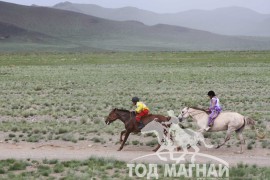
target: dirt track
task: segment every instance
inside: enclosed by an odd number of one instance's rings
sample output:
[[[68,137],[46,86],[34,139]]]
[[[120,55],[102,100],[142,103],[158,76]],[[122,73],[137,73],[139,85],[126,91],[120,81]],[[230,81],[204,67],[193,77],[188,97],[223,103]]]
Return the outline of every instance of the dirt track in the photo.
[[[137,146],[129,145],[125,146],[122,151],[117,151],[119,145],[109,145],[109,146],[98,144],[91,144],[86,141],[77,143],[73,143],[61,141],[49,141],[51,142],[37,143],[30,143],[22,142],[14,144],[10,143],[0,142],[0,159],[6,159],[10,158],[21,159],[34,159],[41,160],[46,158],[48,159],[71,160],[83,160],[93,156],[97,157],[101,157],[112,158],[128,162],[130,162],[134,159],[144,155],[153,154],[152,149],[154,148],[147,146]],[[223,147],[219,149],[209,149],[201,148],[200,153],[208,154],[222,159],[227,161],[231,166],[241,162],[252,165],[255,164],[259,166],[270,166],[270,154],[269,149],[258,149],[246,150],[244,154],[234,154],[239,148],[229,148]],[[156,155],[154,155],[137,161],[163,163],[165,162],[160,160]],[[187,160],[191,159],[187,157]]]

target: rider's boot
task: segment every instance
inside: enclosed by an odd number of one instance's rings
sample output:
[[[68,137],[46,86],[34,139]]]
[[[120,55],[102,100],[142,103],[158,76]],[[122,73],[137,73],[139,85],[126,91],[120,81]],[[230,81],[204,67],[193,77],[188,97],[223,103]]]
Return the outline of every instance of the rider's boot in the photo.
[[[209,130],[213,125],[213,123],[210,123],[205,129],[205,131],[209,131]]]
[[[208,130],[212,127],[208,126],[203,130],[208,131],[210,131]]]
[[[143,122],[141,121],[140,120],[138,127],[140,129],[142,129],[144,126]]]

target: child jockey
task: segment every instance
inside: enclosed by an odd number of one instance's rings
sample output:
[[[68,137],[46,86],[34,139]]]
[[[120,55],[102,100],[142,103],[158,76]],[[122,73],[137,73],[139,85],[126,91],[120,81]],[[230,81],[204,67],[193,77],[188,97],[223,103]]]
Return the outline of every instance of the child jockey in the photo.
[[[148,115],[149,113],[149,109],[142,101],[141,103],[138,97],[133,97],[132,100],[133,106],[136,106],[135,113],[136,111],[136,120],[139,124],[138,128],[141,129],[145,126],[144,125],[142,121],[141,120],[142,117]]]
[[[219,100],[214,91],[209,91],[208,94],[207,94],[210,99],[210,106],[208,110],[211,114],[209,115],[207,127],[204,129],[207,131],[212,127],[214,123],[214,119],[219,115],[222,110],[221,106],[220,105]]]

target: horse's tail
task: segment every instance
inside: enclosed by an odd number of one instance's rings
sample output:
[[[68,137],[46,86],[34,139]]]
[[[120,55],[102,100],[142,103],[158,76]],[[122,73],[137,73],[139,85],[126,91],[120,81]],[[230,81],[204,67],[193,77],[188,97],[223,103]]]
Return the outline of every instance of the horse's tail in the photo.
[[[238,129],[236,131],[237,133],[241,133],[244,129],[246,125],[248,125],[252,127],[252,129],[254,129],[255,121],[252,119],[248,117],[244,117],[244,122],[242,126]]]
[[[252,127],[254,127],[255,123],[255,120],[251,119],[253,118],[248,117],[244,117],[246,124]]]
[[[255,120],[253,120],[253,119],[249,117],[245,117],[245,120],[248,125],[251,126],[251,127],[254,131],[254,128],[256,132],[256,136],[260,139],[264,139],[265,137],[265,133],[260,130],[256,128],[255,127]]]
[[[236,133],[241,133],[244,129],[247,123],[246,117],[244,117],[244,122],[242,126],[238,129],[237,128]]]

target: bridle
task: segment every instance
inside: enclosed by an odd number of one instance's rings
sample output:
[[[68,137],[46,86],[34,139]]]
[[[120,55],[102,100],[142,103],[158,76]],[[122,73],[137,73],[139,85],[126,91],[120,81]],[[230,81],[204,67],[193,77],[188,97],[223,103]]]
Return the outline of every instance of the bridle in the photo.
[[[189,107],[188,107],[186,112],[182,114],[181,112],[182,118],[185,114],[189,113],[189,116],[192,116],[190,117],[195,118],[193,117],[199,114],[204,113],[206,113],[204,111],[194,114],[193,114],[190,112],[189,111]],[[184,118],[183,117],[183,119],[184,119]]]
[[[120,110],[116,108],[115,109],[115,114],[120,117],[122,116],[120,115],[118,115],[120,114],[116,112]],[[129,118],[130,116],[129,120],[132,120],[132,113],[134,112],[130,111],[129,114]],[[109,118],[111,119],[110,115]],[[118,117],[117,119],[119,119]]]

